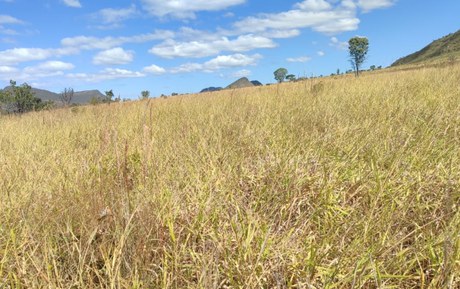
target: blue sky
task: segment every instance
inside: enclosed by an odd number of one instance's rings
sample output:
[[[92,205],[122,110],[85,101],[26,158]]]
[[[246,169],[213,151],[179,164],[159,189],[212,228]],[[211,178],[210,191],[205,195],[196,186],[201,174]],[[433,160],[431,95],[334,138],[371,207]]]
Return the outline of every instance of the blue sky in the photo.
[[[58,92],[69,86],[77,90],[98,89],[102,91],[111,89],[123,98],[137,98],[142,90],[149,90],[152,96],[163,94],[197,92],[208,86],[225,86],[242,76],[265,83],[274,82],[273,71],[282,66],[297,76],[327,75],[338,70],[344,71],[350,69],[346,42],[355,35],[369,37],[370,47],[368,58],[364,66],[387,66],[399,58],[420,49],[433,40],[460,29],[460,0],[282,0],[133,0],[129,1],[105,0],[0,0],[0,86],[6,86],[11,78],[20,83],[26,82],[36,87]]]

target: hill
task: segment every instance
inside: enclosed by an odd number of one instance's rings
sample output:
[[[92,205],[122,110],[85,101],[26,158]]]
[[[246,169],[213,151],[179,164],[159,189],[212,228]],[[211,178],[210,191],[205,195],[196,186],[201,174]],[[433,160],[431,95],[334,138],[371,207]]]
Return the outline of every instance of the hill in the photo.
[[[399,59],[390,66],[404,65],[409,64],[415,64],[425,62],[429,62],[443,59],[445,60],[451,57],[456,57],[460,56],[460,30],[456,32],[443,37],[439,39],[434,41],[419,51]]]
[[[223,89],[222,87],[207,87],[209,88],[202,89],[200,92],[200,93],[211,92],[219,91]]]
[[[250,81],[247,79],[249,78],[243,77],[241,78],[227,86],[226,89],[234,89],[239,88],[252,87],[255,85]]]
[[[74,95],[72,99],[71,103],[76,104],[82,104],[89,103],[93,97],[101,99],[105,98],[105,95],[98,90],[88,90],[84,91],[78,91],[74,92]],[[59,93],[55,93],[44,89],[32,88],[32,92],[35,97],[39,98],[43,101],[47,101],[50,100],[54,102],[59,105],[61,101]],[[11,88],[9,85],[2,90],[10,90]]]

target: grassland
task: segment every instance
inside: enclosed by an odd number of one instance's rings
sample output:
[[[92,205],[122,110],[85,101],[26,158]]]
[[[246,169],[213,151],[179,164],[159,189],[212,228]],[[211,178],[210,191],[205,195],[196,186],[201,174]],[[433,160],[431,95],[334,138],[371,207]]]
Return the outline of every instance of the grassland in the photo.
[[[450,288],[460,288],[460,66],[364,75],[360,78],[342,77],[174,98],[64,109],[0,118],[0,288]]]

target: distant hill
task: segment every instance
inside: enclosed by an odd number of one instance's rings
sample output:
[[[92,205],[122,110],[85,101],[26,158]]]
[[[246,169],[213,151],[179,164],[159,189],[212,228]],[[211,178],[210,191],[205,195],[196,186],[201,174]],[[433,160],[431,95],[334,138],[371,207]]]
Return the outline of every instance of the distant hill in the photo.
[[[88,90],[84,91],[75,92],[73,97],[71,103],[76,104],[82,104],[89,103],[93,97],[101,99],[107,97],[98,90]],[[32,88],[32,92],[34,93],[34,96],[39,98],[43,101],[51,100],[52,101],[59,105],[61,101],[59,93],[55,93],[47,90]],[[10,90],[12,86],[7,86],[2,90]]]
[[[432,43],[422,49],[421,50],[407,56],[399,59],[390,66],[395,66],[409,64],[413,64],[435,60],[445,58],[446,59],[451,56],[460,56],[460,31],[450,34],[432,42]]]
[[[249,78],[243,77],[234,82],[225,88],[228,89],[242,88],[247,87],[253,87],[254,85],[252,82],[247,79]]]
[[[247,87],[262,86],[263,86],[263,84],[257,80],[249,81],[249,79],[245,77],[243,77],[224,88],[220,87],[209,87],[201,90],[200,93],[209,92],[219,91],[225,89],[234,89]]]
[[[72,101],[72,103],[82,104],[90,102],[92,98],[94,98],[103,99],[107,97],[98,90],[85,90],[87,91],[83,91],[75,92]]]
[[[200,93],[209,92],[219,91],[223,89],[222,87],[207,87],[209,88],[202,89],[200,92]]]

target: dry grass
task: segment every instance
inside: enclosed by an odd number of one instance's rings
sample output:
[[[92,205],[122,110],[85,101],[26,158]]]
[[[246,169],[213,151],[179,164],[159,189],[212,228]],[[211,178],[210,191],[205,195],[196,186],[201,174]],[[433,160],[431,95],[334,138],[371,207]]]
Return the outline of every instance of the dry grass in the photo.
[[[129,103],[82,107],[0,118],[0,288],[442,288],[460,288],[460,214],[458,210],[460,193],[460,67],[451,67],[364,75],[357,79],[348,77],[216,93]]]

